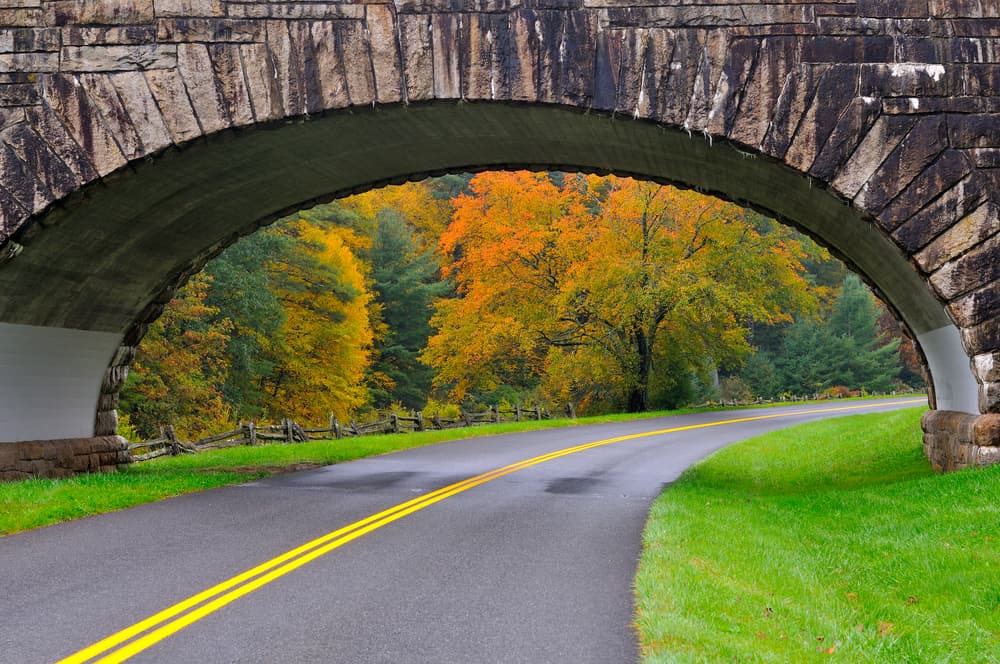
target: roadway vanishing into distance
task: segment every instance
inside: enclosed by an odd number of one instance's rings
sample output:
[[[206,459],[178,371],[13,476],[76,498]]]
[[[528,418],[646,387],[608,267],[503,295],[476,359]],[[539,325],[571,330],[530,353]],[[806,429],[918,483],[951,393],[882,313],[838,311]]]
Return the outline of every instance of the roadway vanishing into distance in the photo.
[[[0,661],[22,664],[34,662],[141,662],[548,663],[628,663],[638,659],[633,620],[632,582],[641,548],[640,537],[651,501],[689,465],[720,447],[771,430],[822,418],[916,406],[924,401],[898,399],[687,415],[460,440],[222,488],[0,538]]]

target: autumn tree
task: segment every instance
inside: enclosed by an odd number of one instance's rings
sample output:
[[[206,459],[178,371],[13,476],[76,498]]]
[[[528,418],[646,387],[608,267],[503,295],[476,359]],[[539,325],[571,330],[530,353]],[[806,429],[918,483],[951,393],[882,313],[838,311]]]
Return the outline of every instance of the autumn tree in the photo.
[[[128,415],[132,426],[144,437],[156,436],[160,425],[173,423],[181,435],[196,437],[205,433],[220,422],[229,422],[231,410],[224,400],[221,388],[227,372],[225,352],[231,326],[227,320],[216,318],[220,310],[205,303],[212,281],[210,276],[203,274],[194,276],[166,307],[163,314],[150,328],[131,367],[119,404],[120,410]]]
[[[791,234],[760,216],[727,203],[690,192],[628,179],[517,173],[484,173],[471,180],[471,194],[457,197],[452,221],[440,240],[448,274],[455,280],[460,297],[440,302],[433,322],[438,331],[424,356],[438,371],[438,384],[450,384],[456,398],[469,390],[489,388],[517,374],[545,375],[550,393],[572,394],[638,411],[649,407],[651,380],[657,368],[681,375],[708,364],[737,361],[750,351],[747,329],[750,322],[788,320],[790,312],[809,309],[813,303],[801,275],[803,250]]]

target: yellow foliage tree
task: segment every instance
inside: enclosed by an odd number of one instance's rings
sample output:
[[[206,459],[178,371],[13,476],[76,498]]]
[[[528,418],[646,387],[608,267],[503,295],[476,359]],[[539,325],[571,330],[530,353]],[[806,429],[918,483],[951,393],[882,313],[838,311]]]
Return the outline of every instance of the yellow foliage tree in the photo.
[[[456,198],[453,219],[439,242],[450,275],[457,284],[460,297],[439,303],[433,322],[439,331],[431,340],[424,359],[438,370],[438,385],[451,385],[453,396],[460,398],[470,389],[485,390],[519,372],[542,374],[551,394],[616,404],[632,411],[647,410],[653,369],[689,372],[708,362],[735,362],[749,352],[749,323],[788,321],[791,313],[815,306],[802,275],[804,250],[792,233],[761,216],[728,203],[692,192],[624,178],[568,175],[560,185],[546,173],[483,173],[471,181],[472,194]]]

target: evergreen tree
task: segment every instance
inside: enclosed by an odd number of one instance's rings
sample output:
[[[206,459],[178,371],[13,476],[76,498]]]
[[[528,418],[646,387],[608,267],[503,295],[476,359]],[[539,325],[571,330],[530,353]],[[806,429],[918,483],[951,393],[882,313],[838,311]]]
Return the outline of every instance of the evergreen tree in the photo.
[[[841,386],[873,392],[891,390],[898,377],[900,369],[897,353],[899,340],[883,343],[878,326],[879,309],[874,297],[856,275],[849,274],[844,280],[827,320],[801,319],[790,327],[784,339],[783,350],[775,362],[776,392],[786,392],[799,395],[819,392],[832,387]],[[759,394],[768,389],[766,385],[752,383]]]
[[[420,409],[426,404],[434,371],[419,359],[419,354],[426,345],[431,332],[430,321],[432,301],[448,291],[448,285],[438,279],[438,266],[432,253],[418,251],[413,232],[396,211],[384,208],[379,214],[370,254],[373,285],[384,328],[381,338],[376,342],[376,359],[373,366],[374,385],[371,391],[375,407],[383,407],[398,402],[409,408]]]

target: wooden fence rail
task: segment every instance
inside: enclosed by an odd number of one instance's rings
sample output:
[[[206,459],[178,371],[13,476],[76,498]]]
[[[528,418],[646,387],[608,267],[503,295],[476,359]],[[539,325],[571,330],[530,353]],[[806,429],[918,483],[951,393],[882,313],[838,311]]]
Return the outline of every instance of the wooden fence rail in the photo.
[[[298,443],[312,440],[331,439],[390,433],[405,433],[429,430],[439,430],[505,422],[550,419],[553,415],[539,404],[528,410],[519,405],[511,409],[499,409],[494,407],[482,412],[461,412],[458,418],[442,418],[436,414],[426,419],[421,411],[405,415],[393,413],[386,418],[366,423],[358,423],[352,420],[346,425],[342,424],[331,414],[328,426],[320,428],[307,428],[287,417],[275,424],[259,424],[253,421],[239,424],[237,428],[189,442],[179,441],[171,424],[161,427],[159,438],[130,443],[128,447],[133,462],[144,461],[162,456],[182,454],[242,445],[256,445],[266,442]],[[575,408],[567,403],[565,413],[575,417]]]

